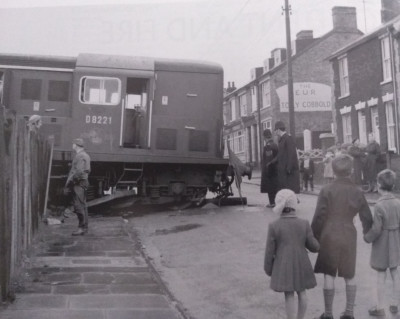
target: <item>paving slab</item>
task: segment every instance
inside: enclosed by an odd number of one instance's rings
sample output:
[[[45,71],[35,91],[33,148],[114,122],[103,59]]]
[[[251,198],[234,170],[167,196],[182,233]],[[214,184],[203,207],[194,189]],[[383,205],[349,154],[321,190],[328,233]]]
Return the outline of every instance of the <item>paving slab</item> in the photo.
[[[7,310],[1,313],[1,319],[106,319],[106,313],[102,310],[71,310],[67,311],[63,310],[43,309],[38,310],[19,310],[15,311]]]
[[[72,238],[71,234],[76,228],[77,219],[67,218],[62,225],[40,225],[39,230],[21,277],[22,284],[18,289],[15,302],[5,306],[0,306],[0,319],[126,319],[183,319],[184,317],[154,270],[147,261],[135,239],[130,236],[122,218],[89,218],[89,234]]]
[[[169,308],[169,303],[165,296],[159,295],[148,295],[140,294],[142,295],[133,294],[129,295],[125,294],[114,294],[110,295],[89,295],[75,296],[73,295],[69,297],[69,308],[74,309],[98,309],[121,308],[127,308],[131,309],[136,308]]]
[[[108,310],[106,314],[108,319],[176,319],[176,314],[169,309],[163,309],[141,310],[119,309]]]

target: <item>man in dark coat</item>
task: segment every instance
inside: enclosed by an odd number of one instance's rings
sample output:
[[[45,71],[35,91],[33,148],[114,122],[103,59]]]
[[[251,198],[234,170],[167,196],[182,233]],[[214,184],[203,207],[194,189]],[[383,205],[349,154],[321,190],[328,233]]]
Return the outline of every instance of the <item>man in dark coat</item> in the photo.
[[[363,177],[362,173],[364,168],[365,158],[365,152],[361,149],[360,144],[360,142],[358,138],[356,138],[352,141],[352,145],[348,147],[348,154],[352,156],[353,158],[353,180],[356,184],[361,186],[363,183]]]
[[[378,161],[381,151],[379,143],[375,139],[372,132],[369,136],[369,142],[366,148],[366,154],[365,176],[369,186],[368,191],[373,192],[377,191],[376,179],[378,172]]]
[[[279,139],[278,142],[278,154],[277,158],[278,178],[278,190],[283,189],[291,189],[293,192],[298,193],[300,192],[300,183],[299,166],[297,154],[296,146],[294,138],[286,133],[285,124],[281,121],[277,121],[275,124],[275,132]]]
[[[320,243],[320,249],[314,269],[315,273],[324,273],[324,290],[325,312],[319,317],[322,319],[332,319],[332,308],[335,291],[334,288],[334,280],[337,275],[344,278],[346,285],[346,307],[345,312],[341,315],[340,319],[354,319],[353,311],[356,292],[355,278],[357,232],[353,222],[354,217],[359,214],[363,229],[364,234],[372,227],[372,217],[370,209],[362,191],[351,181],[350,177],[353,165],[353,158],[345,153],[334,158],[332,162],[332,166],[336,179],[331,183],[324,186],[321,190],[318,197],[317,204],[311,226],[315,236]]]
[[[263,131],[263,135],[266,141],[263,150],[262,158],[262,162],[261,187],[260,186],[261,193],[268,193],[269,203],[267,207],[275,207],[275,197],[278,190],[278,185],[277,162],[278,146],[274,141],[272,135],[271,130],[267,129]]]

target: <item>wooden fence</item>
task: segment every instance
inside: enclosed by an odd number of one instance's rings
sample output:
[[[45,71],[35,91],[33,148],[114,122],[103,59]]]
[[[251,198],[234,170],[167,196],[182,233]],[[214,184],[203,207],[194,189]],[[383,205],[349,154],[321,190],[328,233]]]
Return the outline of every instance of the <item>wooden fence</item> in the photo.
[[[5,301],[14,293],[12,285],[13,279],[18,276],[18,272],[31,243],[45,209],[46,189],[51,150],[51,143],[37,132],[29,129],[25,119],[16,117],[5,110],[1,108],[0,115],[0,221],[0,300]]]

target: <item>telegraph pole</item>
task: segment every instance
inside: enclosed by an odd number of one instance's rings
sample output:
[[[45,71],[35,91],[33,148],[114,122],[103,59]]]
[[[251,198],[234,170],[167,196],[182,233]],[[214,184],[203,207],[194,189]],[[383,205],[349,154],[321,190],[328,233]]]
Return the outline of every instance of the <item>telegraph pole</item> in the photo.
[[[293,86],[292,63],[291,45],[290,24],[290,11],[291,9],[289,4],[289,0],[285,0],[285,5],[284,12],[285,10],[286,31],[286,56],[288,76],[287,75],[288,97],[289,117],[289,121],[290,135],[294,138],[296,137],[295,132],[295,127],[294,104]]]

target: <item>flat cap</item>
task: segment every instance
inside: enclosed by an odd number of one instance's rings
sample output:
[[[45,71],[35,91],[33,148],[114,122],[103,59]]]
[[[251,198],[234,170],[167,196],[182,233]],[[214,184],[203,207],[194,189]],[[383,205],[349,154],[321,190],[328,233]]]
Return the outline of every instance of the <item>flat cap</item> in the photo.
[[[84,142],[82,138],[77,138],[72,141],[74,145],[75,143],[77,146],[84,147]]]

